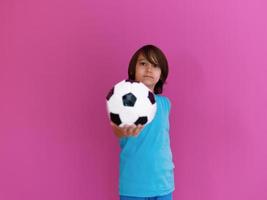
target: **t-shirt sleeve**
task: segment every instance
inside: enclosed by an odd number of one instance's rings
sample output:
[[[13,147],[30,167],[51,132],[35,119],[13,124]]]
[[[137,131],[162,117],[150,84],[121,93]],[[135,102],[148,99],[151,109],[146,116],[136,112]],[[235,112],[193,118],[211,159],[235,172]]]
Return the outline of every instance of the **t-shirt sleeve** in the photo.
[[[169,98],[167,97],[165,97],[165,106],[168,111],[169,112],[170,112],[171,106],[171,102]]]

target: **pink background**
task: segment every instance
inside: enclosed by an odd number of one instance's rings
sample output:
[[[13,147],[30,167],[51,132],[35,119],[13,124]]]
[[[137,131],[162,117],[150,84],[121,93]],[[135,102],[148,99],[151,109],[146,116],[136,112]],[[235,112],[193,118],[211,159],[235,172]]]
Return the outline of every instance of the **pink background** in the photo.
[[[168,58],[170,66],[170,75],[164,93],[172,100],[171,125],[171,143],[174,156],[176,189],[174,193],[174,200],[267,200],[267,127],[266,123],[267,113],[267,27],[266,14],[267,4],[265,0],[169,0],[164,1],[154,0],[135,1],[123,0],[112,1],[104,0],[48,0],[44,1],[28,0],[1,0],[0,5],[0,200],[117,200],[119,150],[118,141],[112,133],[108,121],[105,108],[105,96],[113,84],[126,77],[129,59],[138,48],[145,44],[151,43],[160,47]]]

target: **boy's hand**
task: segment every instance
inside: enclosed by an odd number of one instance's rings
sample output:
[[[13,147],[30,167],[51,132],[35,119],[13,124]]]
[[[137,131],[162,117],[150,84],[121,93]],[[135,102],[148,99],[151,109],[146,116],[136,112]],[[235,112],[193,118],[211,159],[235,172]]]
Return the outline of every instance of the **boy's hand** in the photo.
[[[122,137],[127,137],[132,136],[137,137],[142,129],[143,129],[144,126],[139,124],[139,125],[135,126],[137,125],[125,125],[122,127],[117,126],[117,125],[112,122],[111,123],[111,124],[113,131],[117,137],[121,138]]]

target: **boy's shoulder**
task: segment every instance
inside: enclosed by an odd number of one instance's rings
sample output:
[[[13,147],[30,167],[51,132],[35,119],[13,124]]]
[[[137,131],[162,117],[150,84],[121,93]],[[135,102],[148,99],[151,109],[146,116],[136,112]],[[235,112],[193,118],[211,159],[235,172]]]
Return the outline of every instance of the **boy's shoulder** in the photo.
[[[169,97],[162,95],[158,94],[154,95],[159,99],[161,100],[170,102],[170,101]]]
[[[157,99],[169,109],[170,109],[171,105],[171,103],[170,99],[166,96],[157,94],[156,96],[156,100]]]

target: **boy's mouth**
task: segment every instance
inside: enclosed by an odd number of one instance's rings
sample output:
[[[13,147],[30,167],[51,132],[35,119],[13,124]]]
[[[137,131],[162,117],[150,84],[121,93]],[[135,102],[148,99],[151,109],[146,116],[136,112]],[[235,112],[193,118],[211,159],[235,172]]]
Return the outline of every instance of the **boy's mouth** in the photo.
[[[152,76],[146,75],[143,77],[146,78],[154,79]]]

